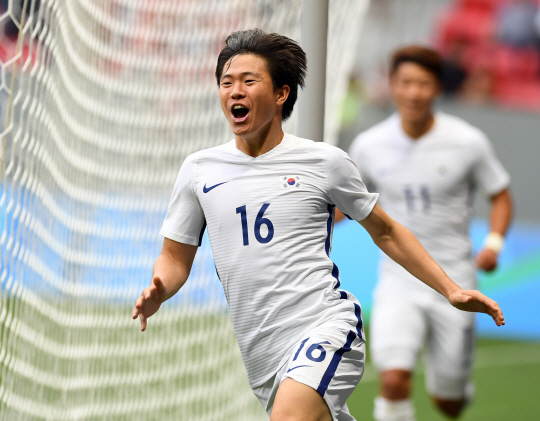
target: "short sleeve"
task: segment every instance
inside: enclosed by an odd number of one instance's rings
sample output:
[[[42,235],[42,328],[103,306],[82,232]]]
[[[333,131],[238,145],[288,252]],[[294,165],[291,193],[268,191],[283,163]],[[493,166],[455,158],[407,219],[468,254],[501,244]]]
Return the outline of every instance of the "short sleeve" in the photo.
[[[497,194],[509,186],[510,181],[510,177],[496,156],[493,148],[486,136],[482,134],[479,138],[477,154],[478,152],[477,158],[473,166],[472,171],[473,180],[474,184],[479,186],[490,196]]]
[[[363,181],[355,164],[346,153],[334,147],[335,151],[327,155],[328,187],[329,188],[328,195],[333,204],[342,212],[352,219],[359,221],[365,219],[372,211],[377,201],[378,197],[378,193],[369,193]]]
[[[194,161],[188,157],[183,164],[178,175],[169,204],[168,210],[160,232],[162,236],[181,243],[196,246],[200,246],[206,225],[204,214],[197,197],[192,187],[194,175]]]

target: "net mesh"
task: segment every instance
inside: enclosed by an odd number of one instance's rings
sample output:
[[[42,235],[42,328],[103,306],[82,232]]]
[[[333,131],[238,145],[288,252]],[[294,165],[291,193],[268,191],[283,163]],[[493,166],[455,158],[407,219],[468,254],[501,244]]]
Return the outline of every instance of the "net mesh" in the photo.
[[[0,419],[101,420],[105,419],[254,420],[267,418],[249,388],[206,237],[197,255],[192,273],[185,287],[152,318],[144,335],[130,316],[133,302],[147,284],[162,241],[158,234],[177,172],[184,158],[197,150],[221,144],[233,137],[219,106],[213,74],[216,58],[226,36],[234,30],[257,27],[300,39],[300,1],[280,0],[237,1],[233,0],[0,0],[0,106],[2,113],[0,188]],[[326,141],[335,142],[339,124],[337,111],[353,60],[355,43],[366,2],[351,0],[333,0],[330,7]],[[295,115],[285,129],[294,133]]]

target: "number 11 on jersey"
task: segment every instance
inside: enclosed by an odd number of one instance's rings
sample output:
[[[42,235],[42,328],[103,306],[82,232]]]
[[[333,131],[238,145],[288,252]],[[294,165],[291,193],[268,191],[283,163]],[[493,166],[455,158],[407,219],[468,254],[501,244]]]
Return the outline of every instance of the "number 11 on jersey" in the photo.
[[[262,206],[257,215],[255,222],[254,230],[256,239],[260,243],[265,244],[271,241],[274,235],[274,228],[272,222],[267,218],[262,217],[270,204],[265,202]],[[241,223],[243,238],[243,245],[248,247],[249,243],[249,239],[247,219],[247,210],[246,205],[244,205],[236,208],[236,214],[240,214],[241,218]],[[263,224],[266,225],[268,232],[265,238],[261,234],[261,227]]]

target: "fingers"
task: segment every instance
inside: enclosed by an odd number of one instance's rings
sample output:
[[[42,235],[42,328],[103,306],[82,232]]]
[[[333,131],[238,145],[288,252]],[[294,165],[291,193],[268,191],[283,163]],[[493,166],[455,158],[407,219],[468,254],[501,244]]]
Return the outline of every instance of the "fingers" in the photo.
[[[135,319],[136,319],[138,315],[142,313],[143,303],[143,296],[141,295],[136,301],[136,303],[132,313],[132,318]]]
[[[143,314],[143,309],[145,301],[150,299],[151,295],[150,288],[146,288],[142,293],[140,297],[136,301],[136,303],[132,313],[132,318],[135,319],[138,317],[140,318],[141,327],[141,331],[145,331],[147,326],[147,317]]]
[[[139,317],[140,319],[141,327],[141,331],[145,331],[147,326],[147,318],[143,315],[145,314],[140,313]]]
[[[504,316],[500,308],[496,302],[492,300],[489,300],[492,302],[488,305],[489,309],[489,313],[495,322],[497,326],[500,326],[505,325],[505,321]]]
[[[152,280],[152,287],[154,287],[152,293],[153,291],[153,296],[156,300],[160,300],[161,297],[164,296],[165,292],[165,287],[163,283],[160,278],[156,276]]]
[[[505,324],[504,316],[498,304],[498,303],[476,290],[466,291],[466,293],[471,295],[472,299],[473,298],[484,306],[484,309],[481,311],[491,316],[497,326],[501,326]]]
[[[497,302],[487,297],[478,291],[476,290],[466,290],[459,293],[452,297],[452,304],[458,308],[465,311],[480,312],[485,313],[491,316],[497,326],[505,325],[505,321],[504,316]]]

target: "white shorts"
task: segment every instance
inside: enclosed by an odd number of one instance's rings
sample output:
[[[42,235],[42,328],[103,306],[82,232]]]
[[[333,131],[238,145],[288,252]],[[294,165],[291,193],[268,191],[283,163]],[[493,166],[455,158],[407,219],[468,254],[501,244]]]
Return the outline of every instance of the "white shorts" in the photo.
[[[391,288],[387,285],[377,290],[372,310],[370,329],[370,349],[374,365],[380,371],[395,369],[414,370],[420,350],[425,344],[426,384],[429,394],[443,399],[458,400],[466,397],[471,386],[469,381],[474,347],[474,313],[460,311],[449,304],[442,295],[429,293],[406,293],[396,288]]]
[[[333,325],[323,325],[305,333],[304,338],[295,346],[286,358],[276,374],[262,386],[258,387],[252,390],[270,416],[276,394],[281,382],[287,377],[311,387],[317,391],[327,403],[334,421],[354,421],[347,408],[346,401],[351,394],[363,375],[365,362],[365,343],[363,330],[360,337],[357,331],[352,328],[346,323],[339,326]]]

